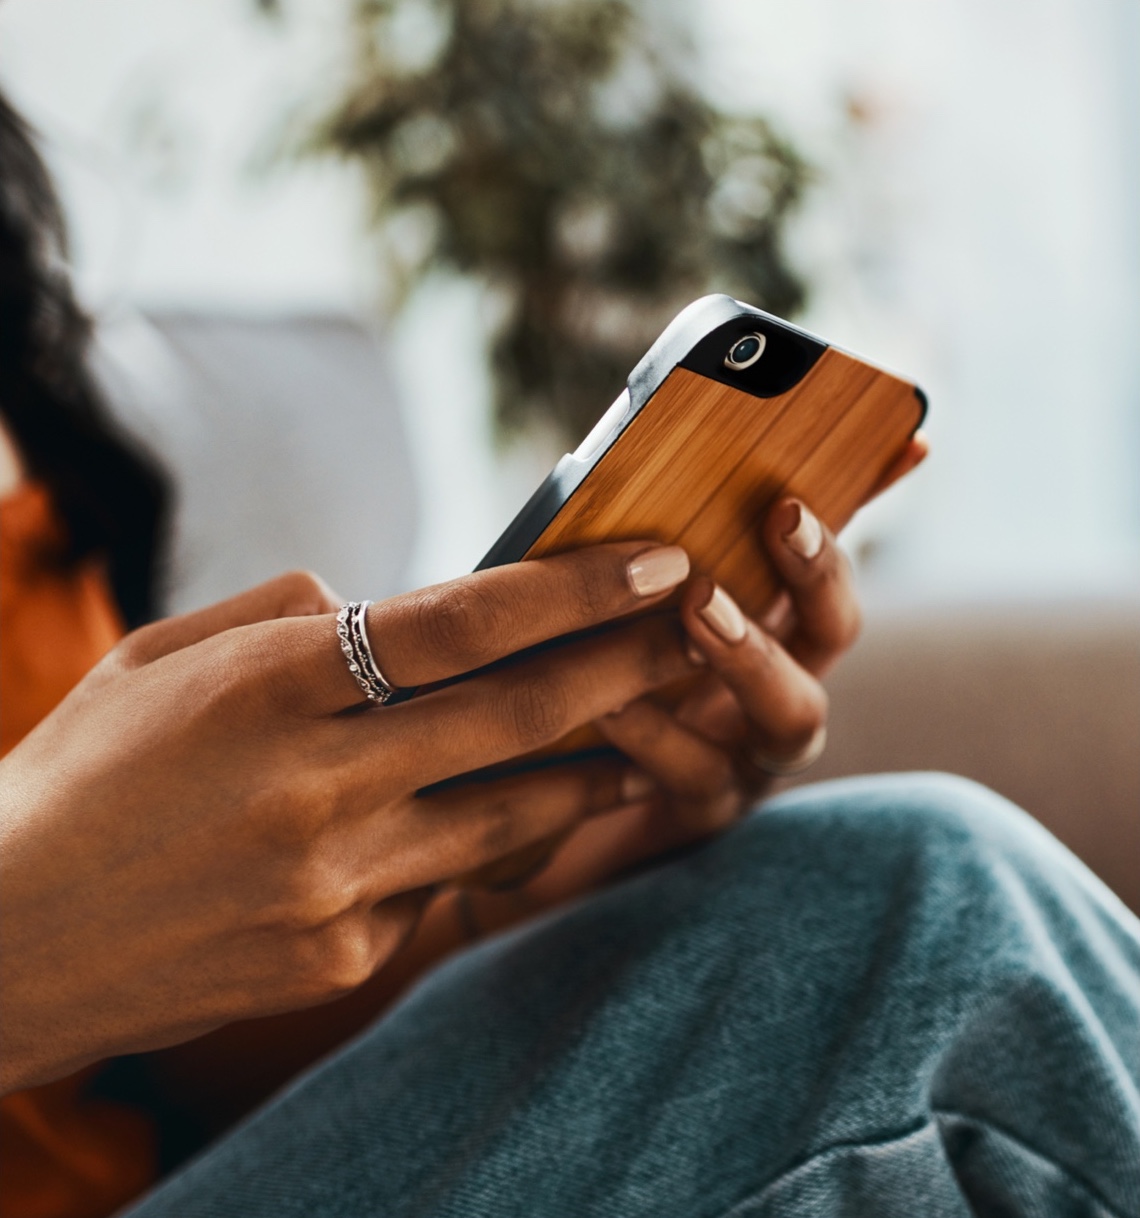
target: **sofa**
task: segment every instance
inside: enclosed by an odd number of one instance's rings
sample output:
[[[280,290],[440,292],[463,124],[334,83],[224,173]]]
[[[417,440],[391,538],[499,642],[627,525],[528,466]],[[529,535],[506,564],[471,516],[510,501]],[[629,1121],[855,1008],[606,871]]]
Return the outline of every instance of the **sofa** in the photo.
[[[861,641],[828,681],[832,704],[827,751],[810,773],[811,780],[871,772],[936,769],[956,773],[984,783],[1029,811],[1107,883],[1133,911],[1140,915],[1140,600],[977,604],[871,612]]]

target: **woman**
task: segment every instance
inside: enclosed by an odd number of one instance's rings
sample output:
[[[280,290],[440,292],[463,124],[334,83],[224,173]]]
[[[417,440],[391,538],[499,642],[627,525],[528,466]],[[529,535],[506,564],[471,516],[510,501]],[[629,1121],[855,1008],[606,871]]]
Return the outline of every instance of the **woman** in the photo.
[[[763,524],[766,546],[785,587],[780,609],[765,625],[752,622],[676,548],[628,542],[479,574],[372,606],[341,654],[334,595],[312,576],[289,576],[197,613],[141,627],[93,662],[150,605],[161,516],[160,482],[107,428],[82,367],[82,321],[58,268],[56,212],[27,134],[8,108],[0,109],[5,355],[0,391],[13,487],[4,508],[6,693],[37,725],[0,762],[4,1049],[0,1077],[19,1193],[5,1200],[11,1213],[104,1213],[153,1182],[145,1124],[106,1107],[84,1122],[82,1080],[108,1059],[188,1042],[218,1075],[268,1056],[262,1091],[366,1023],[412,977],[469,939],[527,917],[531,924],[454,958],[381,1020],[140,1204],[139,1214],[552,1214],[912,1212],[1015,1212],[1134,1213],[1139,1202],[1140,941],[1134,921],[1054,841],[995,797],[962,782],[912,777],[807,788],[741,821],[768,772],[797,767],[819,751],[827,707],[819,678],[855,638],[859,619],[847,564],[804,503],[781,501]],[[615,745],[615,755],[494,780],[449,781],[540,747],[590,721]],[[365,715],[364,638],[394,687],[423,686],[514,657],[461,683]],[[462,879],[540,845],[554,859],[519,892],[482,893]],[[696,692],[672,715],[645,696],[682,676],[700,678]],[[634,865],[688,848],[586,900],[565,905]],[[682,586],[680,612],[632,618]],[[24,637],[47,653],[40,671],[19,668]],[[47,706],[88,659],[95,666],[53,710]],[[918,440],[890,475],[898,477],[925,455]],[[282,1016],[350,994],[337,1007]]]

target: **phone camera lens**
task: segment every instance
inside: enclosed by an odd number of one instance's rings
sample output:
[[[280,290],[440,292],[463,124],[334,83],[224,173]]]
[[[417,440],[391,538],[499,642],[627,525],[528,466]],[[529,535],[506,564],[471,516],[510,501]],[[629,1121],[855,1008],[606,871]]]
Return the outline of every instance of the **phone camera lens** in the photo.
[[[766,343],[766,336],[760,333],[751,333],[737,340],[730,349],[724,360],[724,364],[727,368],[738,371],[749,368],[759,360],[765,349]]]

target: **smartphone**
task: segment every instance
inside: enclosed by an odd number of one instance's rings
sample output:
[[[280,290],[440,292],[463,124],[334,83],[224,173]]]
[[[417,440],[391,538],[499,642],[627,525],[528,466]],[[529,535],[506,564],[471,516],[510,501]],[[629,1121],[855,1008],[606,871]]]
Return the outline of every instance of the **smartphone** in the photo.
[[[769,505],[786,493],[800,498],[837,534],[872,492],[926,417],[926,396],[914,384],[767,313],[725,295],[709,295],[688,306],[670,324],[630,374],[626,388],[573,453],[565,455],[483,559],[478,569],[544,556],[601,542],[642,538],[685,547],[695,567],[725,587],[750,617],[761,618],[779,590],[762,542],[759,524]],[[471,887],[514,888],[542,869],[566,833],[517,852],[460,880]],[[582,753],[605,742],[591,727],[575,731],[531,760]],[[658,693],[664,702],[677,701],[682,689]]]
[[[785,493],[800,498],[837,534],[901,454],[926,415],[926,397],[914,383],[829,344],[806,331],[723,294],[697,299],[673,320],[630,374],[626,388],[574,452],[564,456],[481,562],[478,569],[544,556],[600,542],[640,538],[684,546],[697,568],[725,587],[750,617],[761,617],[778,591],[758,525],[768,506]]]

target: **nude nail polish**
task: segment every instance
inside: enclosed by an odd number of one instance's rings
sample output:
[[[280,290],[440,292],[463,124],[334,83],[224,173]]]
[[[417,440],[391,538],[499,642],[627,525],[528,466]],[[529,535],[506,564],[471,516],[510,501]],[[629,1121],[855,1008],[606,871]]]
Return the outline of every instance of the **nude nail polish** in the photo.
[[[798,514],[798,521],[792,530],[784,534],[783,540],[790,550],[806,562],[815,558],[822,548],[823,538],[822,526],[816,517],[803,505],[797,505],[799,509]]]
[[[701,617],[712,630],[726,642],[734,644],[743,640],[747,631],[747,624],[744,615],[735,602],[724,589],[717,584],[708,603],[698,610]]]
[[[630,585],[639,597],[650,597],[675,588],[688,577],[690,568],[689,558],[685,550],[677,546],[667,546],[647,550],[628,561],[627,570]]]

